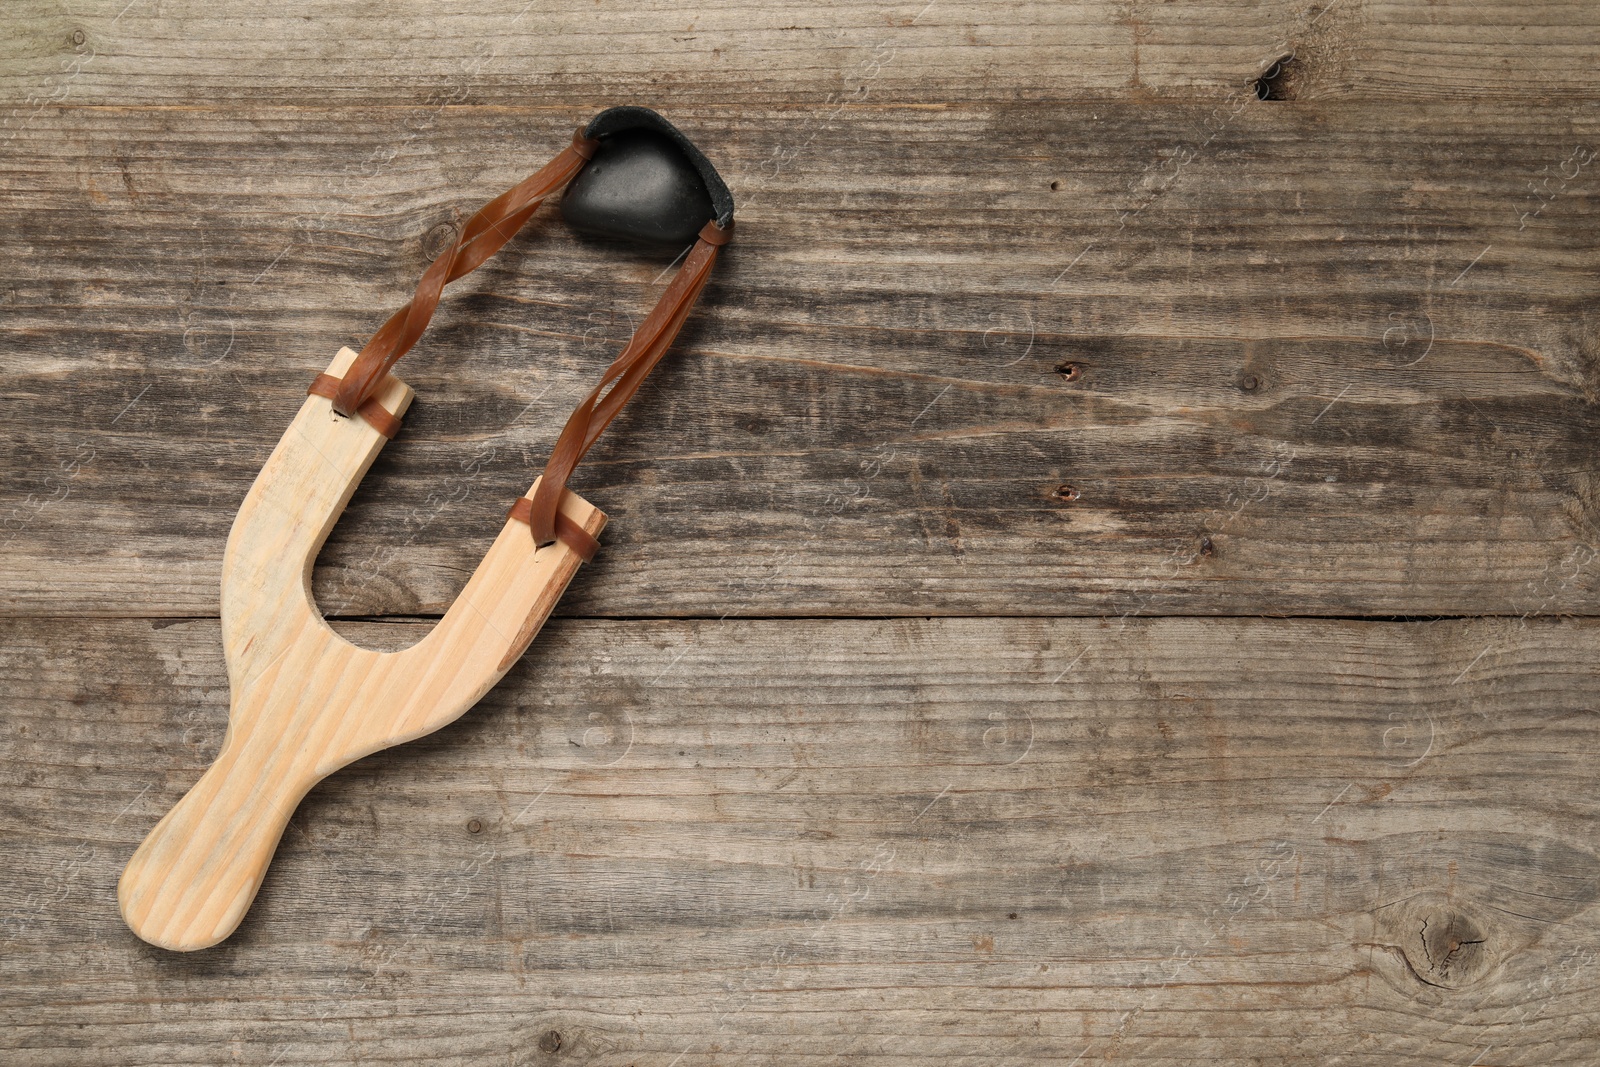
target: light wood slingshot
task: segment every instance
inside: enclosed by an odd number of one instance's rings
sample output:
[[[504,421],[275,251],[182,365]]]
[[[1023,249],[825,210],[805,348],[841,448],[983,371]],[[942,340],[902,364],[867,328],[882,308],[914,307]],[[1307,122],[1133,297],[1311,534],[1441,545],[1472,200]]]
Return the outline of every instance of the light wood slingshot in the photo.
[[[394,315],[359,354],[343,348],[316,382],[245,498],[230,533],[223,563],[220,622],[231,693],[228,729],[215,762],[133,853],[117,888],[122,916],[138,937],[164,948],[185,951],[214,946],[236,929],[253,900],[292,812],[315,783],[356,759],[435,731],[468,711],[523,654],[584,561],[592,557],[607,517],[564,486],[574,467],[664,355],[700,293],[732,224],[732,198],[708,162],[665,119],[643,108],[613,108],[596,116],[550,164],[481,210],[424,275],[413,300]],[[423,332],[444,284],[475,268],[521,227],[551,192],[566,188],[562,214],[577,228],[651,240],[695,239],[687,260],[654,309],[565,426],[542,475],[511,510],[498,536],[449,610],[427,636],[407,650],[387,653],[358,648],[332,631],[310,594],[312,570],[321,545],[414,397],[411,388],[387,372]]]
[[[338,418],[329,399],[310,395],[259,475],[235,519],[224,558],[221,599],[222,637],[231,691],[230,723],[218,757],[193,788],[158,824],[129,862],[118,889],[122,912],[130,927],[146,941],[183,951],[212,945],[233,931],[253,899],[288,820],[304,795],[323,777],[365,755],[425,735],[454,720],[475,704],[521,655],[576,572],[581,557],[565,543],[537,551],[526,526],[510,518],[443,619],[418,644],[397,653],[362,650],[336,634],[317,611],[309,589],[317,551],[387,439],[366,420]],[[561,510],[592,537],[604,527],[604,514],[568,491]],[[391,377],[377,401],[397,417],[409,406],[413,390]],[[327,371],[342,376],[357,355],[346,347]]]

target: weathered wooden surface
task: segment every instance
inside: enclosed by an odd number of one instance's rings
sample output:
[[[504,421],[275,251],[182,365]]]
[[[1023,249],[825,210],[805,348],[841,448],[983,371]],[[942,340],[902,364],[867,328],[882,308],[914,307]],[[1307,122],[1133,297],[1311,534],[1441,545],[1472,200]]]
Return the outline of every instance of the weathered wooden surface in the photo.
[[[1589,620],[1381,623],[1251,620],[560,621],[472,714],[436,735],[363,761],[320,784],[300,809],[252,913],[233,940],[180,958],[139,943],[119,923],[111,890],[127,851],[213,756],[224,728],[227,685],[215,621],[7,622],[0,683],[11,694],[3,750],[5,863],[4,1042],[8,1064],[445,1062],[651,1064],[824,1062],[1199,1063],[1593,1064],[1600,1013],[1600,859],[1594,853],[1600,626]],[[423,624],[347,626],[353,640],[389,644],[417,638]],[[538,1041],[554,1028],[564,1051],[546,1056]]]
[[[740,195],[740,232],[674,359],[581,471],[575,487],[613,516],[607,551],[562,608],[583,615],[1123,613],[1452,614],[1595,611],[1600,587],[1594,567],[1597,322],[1593,306],[1600,113],[1578,103],[1320,98],[1269,102],[1240,92],[1176,98],[862,105],[843,110],[681,107],[673,115],[706,140]],[[328,350],[362,340],[405,295],[445,226],[543,161],[593,107],[205,104],[188,107],[58,107],[17,131],[0,160],[0,247],[11,264],[0,298],[6,313],[3,610],[178,616],[212,614],[226,523]],[[318,598],[337,614],[438,613],[453,598],[571,406],[655,296],[670,255],[641,258],[543,224],[453,291],[404,371],[419,390],[417,409],[323,556]]]
[[[1578,1065],[1600,1063],[1596,728],[1600,211],[1600,5],[1452,0],[832,4],[822,8],[497,2],[344,4],[11,3],[0,45],[0,841],[0,1059],[27,1065],[453,1063],[653,1065],[848,1062]],[[223,543],[239,502],[329,352],[370,335],[465,214],[544,161],[598,108],[623,101],[656,105],[701,140],[739,197],[739,230],[677,351],[572,481],[612,522],[536,650],[473,714],[434,737],[357,764],[310,794],[251,917],[223,947],[182,959],[138,943],[115,916],[115,879],[138,841],[217,752],[228,698],[215,618]],[[420,618],[342,626],[376,646],[414,642],[459,592],[575,402],[657,294],[672,255],[643,256],[541,223],[448,293],[432,329],[400,369],[419,397],[321,557],[314,592],[329,615]]]
[[[718,0],[687,6],[659,0],[562,5],[543,0],[476,0],[442,8],[417,0],[326,5],[292,0],[268,8],[193,0],[101,0],[67,9],[44,0],[15,0],[6,11],[17,31],[0,43],[0,91],[18,100],[63,77],[71,77],[68,99],[86,104],[178,106],[218,100],[427,104],[436,107],[493,99],[519,104],[592,103],[598,93],[732,107],[832,100],[870,79],[872,97],[901,100],[1054,98],[1106,95],[1156,99],[1233,90],[1291,47],[1313,64],[1305,85],[1319,94],[1443,98],[1461,94],[1539,100],[1600,94],[1593,58],[1600,45],[1600,18],[1586,0],[1317,0],[1232,3],[1227,0],[906,0],[897,3],[848,0],[808,7]]]

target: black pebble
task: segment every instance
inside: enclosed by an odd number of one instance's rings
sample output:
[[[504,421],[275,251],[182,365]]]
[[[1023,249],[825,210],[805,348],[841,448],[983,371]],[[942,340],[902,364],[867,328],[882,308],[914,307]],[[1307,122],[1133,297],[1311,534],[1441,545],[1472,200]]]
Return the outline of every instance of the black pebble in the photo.
[[[560,204],[566,223],[576,230],[657,243],[686,243],[715,215],[711,197],[696,167],[670,138],[653,130],[636,128],[616,132],[602,138],[596,154],[569,185]]]

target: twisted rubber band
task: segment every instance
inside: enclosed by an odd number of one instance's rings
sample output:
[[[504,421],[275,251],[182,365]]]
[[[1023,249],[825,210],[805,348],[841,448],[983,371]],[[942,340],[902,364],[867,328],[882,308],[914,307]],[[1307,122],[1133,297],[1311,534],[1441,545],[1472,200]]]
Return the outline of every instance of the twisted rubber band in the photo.
[[[390,317],[368,341],[345,376],[332,404],[341,415],[351,416],[372,395],[390,369],[415,344],[425,330],[439,302],[444,285],[459,278],[480,266],[522,228],[548,195],[565,187],[600,146],[598,141],[584,137],[581,128],[574,133],[572,143],[538,171],[479,209],[466,223],[450,247],[424,271],[413,298]]]
[[[398,421],[371,398],[396,362],[415,345],[431,320],[445,285],[476,269],[522,228],[549,195],[568,185],[599,147],[599,140],[585,137],[579,127],[570,144],[540,170],[485,205],[468,220],[454,242],[425,271],[411,300],[394,313],[369,340],[341,381],[321,374],[310,391],[330,398],[340,415],[363,414],[389,437],[398,429]],[[731,220],[725,228],[712,219],[701,230],[682,267],[634,335],[570,417],[557,440],[533,497],[520,497],[507,517],[527,522],[539,549],[562,538],[587,561],[599,547],[592,537],[558,513],[559,502],[574,469],[668,351],[707,282],[719,250],[731,238]]]

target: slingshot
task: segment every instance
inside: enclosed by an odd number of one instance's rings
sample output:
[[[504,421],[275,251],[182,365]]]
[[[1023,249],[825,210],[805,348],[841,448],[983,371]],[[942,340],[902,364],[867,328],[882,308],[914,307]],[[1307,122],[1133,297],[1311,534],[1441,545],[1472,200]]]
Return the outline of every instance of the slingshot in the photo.
[[[469,218],[455,243],[425,271],[412,300],[388,319],[359,354],[344,348],[314,381],[304,403],[250,489],[232,526],[223,563],[220,622],[231,691],[229,725],[218,757],[198,782],[154,828],[127,864],[117,890],[122,916],[138,937],[164,948],[186,951],[215,945],[236,929],[255,896],[290,816],[309,789],[325,776],[364,756],[436,731],[469,710],[523,654],[582,563],[592,558],[607,517],[565,486],[572,470],[666,352],[696,301],[732,228],[733,199],[715,170],[682,134],[652,110],[628,107],[604,110],[548,164]],[[562,213],[573,228],[656,242],[694,242],[682,267],[645,321],[566,424],[539,479],[510,509],[505,525],[447,614],[421,642],[398,653],[359,649],[331,631],[310,596],[315,556],[373,460],[398,429],[414,391],[388,371],[424,331],[445,284],[475,269],[522,227],[549,194],[565,188]]]

